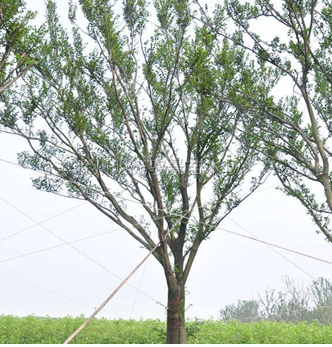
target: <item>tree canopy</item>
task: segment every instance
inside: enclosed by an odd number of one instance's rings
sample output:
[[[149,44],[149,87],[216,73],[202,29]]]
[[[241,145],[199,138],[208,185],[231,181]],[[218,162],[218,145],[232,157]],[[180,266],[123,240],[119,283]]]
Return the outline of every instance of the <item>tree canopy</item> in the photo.
[[[332,71],[331,67],[332,17],[332,4],[326,0],[309,1],[304,0],[286,1],[257,0],[252,3],[235,0],[227,0],[224,6],[216,10],[222,15],[226,11],[235,27],[233,31],[223,32],[218,27],[202,8],[202,21],[214,28],[219,35],[230,40],[238,47],[243,48],[255,58],[257,70],[252,74],[248,68],[242,70],[243,79],[240,84],[233,84],[234,94],[231,98],[240,110],[244,110],[243,126],[260,140],[262,145],[257,148],[266,157],[265,164],[275,172],[287,194],[298,199],[306,209],[328,241],[332,242],[332,236],[328,218],[332,212],[332,197],[330,159],[332,154],[331,147],[331,101]],[[261,74],[261,80],[270,80],[271,88],[265,88],[264,83],[256,84],[257,74]],[[281,82],[285,87],[283,91],[277,89]],[[261,30],[266,26],[270,30]],[[276,97],[276,90],[280,96]]]
[[[0,93],[1,93],[8,88],[28,71],[36,62],[31,56],[31,54],[43,34],[43,28],[37,29],[31,26],[29,23],[35,16],[34,12],[28,11],[24,14],[25,10],[25,3],[21,0],[0,0],[0,45],[1,49],[0,62]]]
[[[65,30],[58,17],[55,2],[48,0],[47,5],[47,34],[33,57],[37,62],[32,72],[26,75],[22,86],[3,93],[2,100],[6,106],[1,115],[2,130],[26,138],[30,150],[19,154],[19,161],[22,166],[34,169],[45,174],[32,181],[35,187],[52,193],[86,200],[126,231],[143,246],[150,250],[161,243],[153,254],[164,270],[168,288],[168,342],[185,342],[185,284],[200,245],[216,229],[223,219],[260,185],[265,173],[265,169],[243,187],[244,178],[249,175],[258,158],[257,139],[246,132],[241,124],[242,111],[229,102],[229,95],[233,95],[233,84],[242,80],[241,68],[248,58],[244,51],[226,40],[220,41],[217,34],[208,26],[194,21],[195,8],[189,0],[173,1],[155,0],[150,7],[145,0],[125,0],[120,13],[119,7],[108,1],[79,0],[79,8],[70,2],[69,17],[72,23],[72,33]],[[84,28],[76,20],[82,11],[88,26]],[[259,82],[260,75],[251,77]]]
[[[197,0],[154,0],[150,5],[144,0],[124,0],[121,7],[118,2],[81,0],[69,3],[70,34],[58,17],[55,1],[48,0],[45,35],[37,48],[35,41],[44,29],[33,35],[25,23],[34,16],[29,12],[24,17],[22,1],[0,1],[0,18],[3,52],[0,68],[1,84],[1,130],[25,138],[30,149],[19,154],[19,164],[43,173],[32,182],[35,187],[52,193],[86,200],[127,232],[149,251],[159,244],[153,255],[163,268],[168,288],[168,342],[185,342],[185,285],[200,245],[217,229],[222,220],[261,184],[267,171],[272,170],[279,179],[286,194],[296,197],[305,207],[327,239],[332,241],[328,218],[332,211],[332,197],[330,159],[332,70],[331,66],[332,6],[328,0],[286,0],[280,1],[260,0],[250,3],[237,0],[227,0],[212,13]],[[259,161],[260,165],[249,184],[252,170]],[[318,187],[321,191],[324,202],[315,193]],[[292,86],[280,93],[280,85]],[[9,88],[22,75],[21,83]],[[256,305],[250,305],[244,309],[257,310]],[[271,26],[271,30],[261,30],[264,25]]]

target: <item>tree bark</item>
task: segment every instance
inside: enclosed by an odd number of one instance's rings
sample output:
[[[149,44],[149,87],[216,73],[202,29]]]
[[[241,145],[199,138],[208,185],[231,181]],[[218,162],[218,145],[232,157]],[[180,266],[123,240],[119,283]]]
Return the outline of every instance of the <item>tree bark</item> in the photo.
[[[177,285],[175,284],[173,285],[168,285],[168,299],[167,322],[167,336],[166,343],[171,344],[179,344],[179,311],[180,295],[180,291]]]
[[[179,334],[178,343],[181,344],[186,344],[186,331],[185,312],[185,288],[183,284],[180,288],[180,293],[179,312]]]
[[[175,284],[176,280],[173,280],[171,285],[168,280],[168,299],[167,322],[167,335],[166,344],[182,344],[186,343],[185,315],[185,307],[184,286],[181,286],[176,283]]]

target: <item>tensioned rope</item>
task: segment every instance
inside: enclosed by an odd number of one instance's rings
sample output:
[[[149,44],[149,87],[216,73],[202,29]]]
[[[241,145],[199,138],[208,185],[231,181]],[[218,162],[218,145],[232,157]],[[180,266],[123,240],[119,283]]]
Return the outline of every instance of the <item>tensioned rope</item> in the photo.
[[[56,295],[60,297],[64,298],[70,301],[84,305],[95,309],[96,306],[94,306],[85,302],[75,299],[66,295],[61,294],[52,290],[36,285],[16,277],[0,272],[0,275],[11,279],[17,281],[34,288],[47,292],[51,294]],[[113,315],[115,315],[114,314],[120,317],[121,317],[121,315],[115,312],[111,312],[106,310],[103,311]]]
[[[312,278],[316,278],[310,274],[305,270],[298,265],[273,248],[273,244],[260,240],[257,238],[252,238],[252,239],[262,243],[265,244],[271,249],[279,255],[305,273]],[[294,253],[314,259],[315,257],[296,251],[291,250],[289,249],[285,249],[284,247],[276,245],[277,248],[279,248],[287,250]],[[229,217],[228,217],[230,220],[252,235],[256,236],[253,234],[238,223],[233,220]],[[22,168],[20,165],[1,159],[0,160],[0,161],[4,161],[11,164],[18,166]],[[316,260],[322,261],[326,263],[331,263],[327,261],[322,259],[317,258]],[[139,203],[136,201],[132,201],[134,200],[126,199],[131,201],[132,202]],[[273,187],[269,187],[261,190],[270,189]],[[112,273],[114,275],[119,278],[119,277]],[[240,236],[241,234],[237,235]],[[137,288],[134,289],[138,290]],[[220,227],[217,228],[220,229]],[[258,192],[260,191],[259,189]],[[235,234],[237,233],[232,233]]]
[[[0,271],[0,275],[11,279],[32,287],[49,293],[66,299],[73,302],[81,304],[87,306],[91,308],[95,308],[96,307],[92,305],[78,300],[70,297],[48,289],[28,282],[24,280],[18,278],[11,275],[6,274]],[[104,312],[121,317],[121,315],[115,312],[111,312],[107,310],[104,309],[103,312]],[[314,308],[319,309],[332,307],[332,305],[324,305],[322,306],[317,306]],[[242,319],[254,319],[258,317],[256,316],[247,316],[245,317],[240,318]],[[292,313],[302,311],[299,309],[296,310],[285,311],[283,312]]]
[[[99,234],[86,237],[78,239],[65,243],[41,249],[27,253],[12,257],[3,259],[0,259],[0,263],[2,263],[18,259],[24,257],[36,254],[42,252],[65,246],[68,244],[78,243],[78,242],[99,237],[102,236],[107,235],[114,232],[122,230],[122,228],[118,228],[118,229],[107,231]],[[275,244],[242,234],[219,227],[216,228],[231,234],[235,235],[265,244],[277,248],[290,252],[322,262],[332,265],[332,262],[327,260],[323,259],[307,254],[297,251]]]
[[[310,277],[314,279],[316,279],[315,277],[305,270],[295,263],[279,252],[272,247],[271,245],[267,244],[265,245],[268,247],[283,258],[287,261],[289,262],[299,269],[303,272]],[[205,223],[205,222],[201,224],[208,225],[213,225],[210,223]],[[220,227],[216,227],[216,229],[223,230],[225,230]],[[250,231],[248,231],[242,227],[245,230],[249,233],[254,236]],[[202,223],[200,221],[196,219],[198,223]],[[236,224],[237,224],[240,226],[237,222]],[[262,241],[262,243],[266,243],[264,242]],[[241,235],[240,233],[238,236]],[[295,251],[293,252],[298,252],[296,251]],[[257,240],[259,240],[258,238]],[[311,257],[310,255],[309,257]]]
[[[132,308],[130,314],[130,318],[131,320],[136,306],[139,294],[139,291],[137,291],[135,295],[135,296]],[[147,266],[148,262],[149,261],[146,261],[143,269],[141,277],[139,282],[138,289],[142,289],[141,288],[143,281]]]
[[[0,263],[3,263],[21,258],[32,255],[40,253],[46,251],[54,249],[68,245],[66,243],[62,243],[62,244],[57,245],[41,249],[27,253],[12,257],[0,260]],[[111,233],[121,230],[122,230],[122,228],[118,228],[120,229],[117,229],[105,232],[99,234],[86,237],[78,239],[68,242],[68,244],[78,243],[78,242],[86,240],[91,239],[110,234]]]
[[[100,312],[115,295],[124,285],[137,271],[142,265],[153,253],[161,244],[161,241],[153,247],[150,251],[143,259],[130,273],[120,284],[94,312],[63,344],[67,344],[70,343],[79,332],[84,329],[85,326]],[[164,237],[163,241],[165,241],[172,230],[181,222],[183,218],[185,218],[186,214],[184,214],[172,228],[168,230]],[[168,310],[170,310],[169,307]]]
[[[13,237],[17,235],[35,227],[53,219],[64,214],[77,208],[82,206],[88,202],[84,202],[84,203],[78,205],[71,208],[65,210],[44,220],[38,223],[36,223],[26,228],[20,230],[12,234],[1,239],[0,238],[0,242],[4,241]],[[0,199],[4,201],[1,197],[0,198]]]
[[[323,262],[328,264],[332,264],[332,262],[322,259],[300,252],[292,250],[288,248],[258,239],[241,234],[219,227],[217,228],[221,230],[231,234],[249,239],[258,242],[288,251],[311,259]],[[58,245],[39,250],[28,253],[14,257],[5,259],[0,261],[1,263],[21,258],[27,256],[31,255],[56,248],[65,246],[67,244],[63,243],[63,244]],[[122,229],[120,228],[115,230],[109,231],[96,235],[94,235],[69,242],[70,243],[74,243],[102,236]],[[145,266],[135,298],[132,310],[131,311],[130,317],[132,316],[135,305],[136,305],[138,294],[141,290],[140,289],[147,263],[145,263]],[[246,317],[249,318],[251,317]]]
[[[123,281],[123,279],[119,276],[100,263],[95,260],[79,249],[56,234],[44,226],[37,222],[32,218],[22,211],[4,199],[0,197],[0,199],[19,212],[35,223],[40,225],[43,229],[50,233],[55,237],[62,241],[64,244],[69,246],[77,252],[84,256],[86,258],[90,261],[94,263],[121,281]],[[166,309],[168,309],[168,307],[148,294],[140,290],[131,284],[130,283],[126,283],[126,284],[150,299],[156,303],[162,306]]]
[[[220,230],[222,230],[228,233],[232,234],[258,242],[277,248],[290,252],[306,257],[322,262],[332,265],[332,262],[324,259],[318,258],[314,256],[297,251],[278,245],[271,243],[252,237],[248,236],[235,232],[219,227],[217,228]]]
[[[266,247],[270,248],[273,251],[288,262],[290,263],[308,276],[312,278],[312,279],[316,279],[314,276],[290,259],[271,246],[270,245],[266,245]],[[245,231],[255,238],[260,239],[250,231],[229,217],[229,218],[233,223],[237,225]]]
[[[296,267],[311,278],[315,279],[316,278],[297,264],[284,255],[282,254],[271,246],[271,245],[266,244],[266,246],[276,253],[281,257],[291,264]],[[255,235],[235,221],[230,217],[228,216],[226,217],[232,221],[232,222],[236,224],[244,230],[254,237],[258,239]],[[255,192],[257,193],[266,190],[274,188],[275,187],[266,187],[268,188],[259,189]],[[208,225],[212,225],[211,224],[205,223],[202,224]],[[196,219],[198,223],[202,223],[201,222]],[[219,228],[221,227],[217,227],[217,229]]]
[[[77,251],[93,262],[97,265],[101,267],[108,272],[119,279],[122,280],[119,276],[112,272],[101,264],[97,262],[93,259],[70,244],[64,240],[60,238],[64,243],[65,244],[70,246]],[[289,259],[273,248],[266,242],[265,244],[275,252],[302,271],[312,278],[316,278],[315,277]],[[32,219],[31,218],[21,211],[17,209],[17,208],[10,204],[8,204],[20,212],[30,219]],[[233,220],[229,217],[230,219],[231,220],[249,233],[255,236],[239,224]],[[166,308],[165,305],[162,304],[158,301],[154,299],[151,299],[159,304],[160,304]],[[55,236],[57,237],[57,235],[48,230],[43,226],[41,226]],[[17,164],[13,163],[10,163],[20,167],[22,167]],[[34,221],[36,225],[40,225],[41,224]],[[294,251],[294,253],[300,254],[299,253],[301,252]],[[139,291],[139,288],[138,288],[133,287],[138,291]],[[0,198],[1,199],[7,203],[4,199]],[[310,258],[312,256],[306,255]],[[144,295],[148,296],[149,297],[145,292]],[[60,214],[67,212],[65,211]],[[82,205],[82,204],[77,206],[77,207]],[[327,261],[322,260],[322,261],[327,262]],[[14,234],[11,235],[14,236]],[[277,247],[280,248],[282,247]]]
[[[136,291],[136,292],[133,304],[130,315],[130,318],[131,320],[135,309],[139,294],[139,291]],[[145,263],[140,280],[138,287],[138,289],[142,289],[141,288],[143,282],[143,279],[145,274],[148,262],[148,259]],[[155,235],[157,231],[155,229],[155,232],[153,236],[155,237]]]

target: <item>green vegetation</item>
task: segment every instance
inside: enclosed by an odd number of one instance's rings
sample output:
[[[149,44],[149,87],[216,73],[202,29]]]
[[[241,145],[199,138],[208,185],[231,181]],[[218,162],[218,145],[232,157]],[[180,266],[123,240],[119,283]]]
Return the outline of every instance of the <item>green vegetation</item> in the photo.
[[[149,251],[159,263],[165,276],[168,291],[167,314],[168,328],[167,343],[185,343],[185,286],[201,244],[216,230],[224,218],[263,183],[266,169],[252,177],[251,170],[258,160],[257,140],[238,126],[240,114],[228,101],[229,95],[233,95],[233,83],[241,83],[242,75],[238,73],[247,60],[245,54],[230,43],[218,39],[213,28],[197,24],[193,14],[200,9],[189,0],[174,1],[160,0],[150,2],[143,0],[124,0],[122,15],[118,13],[120,1],[71,1],[68,15],[72,22],[71,35],[57,14],[57,1],[47,0],[46,6],[45,36],[33,57],[38,62],[18,85],[1,94],[1,100],[4,111],[0,110],[0,131],[25,138],[28,149],[17,156],[21,166],[43,173],[31,181],[37,189],[72,198],[85,199]],[[260,73],[251,79],[260,85]],[[125,201],[134,201],[137,207],[131,208]],[[76,19],[83,15],[88,26]],[[264,91],[273,87],[266,85]],[[216,89],[217,95],[210,94]],[[126,245],[121,246],[126,253]]]
[[[308,286],[298,286],[293,279],[284,278],[284,286],[281,290],[271,289],[267,289],[258,299],[246,300],[240,300],[234,304],[226,306],[220,310],[220,318],[225,321],[232,320],[237,320],[243,322],[264,321],[290,322],[297,323],[305,321],[310,322],[316,321],[322,324],[331,325],[332,321],[332,283],[329,279],[321,278],[314,280]]]
[[[28,70],[38,62],[32,56],[39,42],[45,33],[43,27],[39,28],[30,25],[31,20],[35,18],[35,14],[31,11],[26,11],[24,1],[18,0],[1,0],[0,5],[0,48],[1,52],[0,57],[0,94],[7,89],[20,78],[26,74]]]
[[[259,0],[247,2],[238,0],[221,0],[212,11],[200,0],[123,0],[120,8],[120,1],[70,0],[67,24],[58,16],[56,0],[46,0],[46,22],[36,33],[27,23],[35,17],[21,0],[1,0],[0,8],[0,131],[26,139],[27,150],[18,154],[18,164],[43,174],[31,181],[35,188],[54,194],[86,200],[151,253],[159,263],[165,276],[168,291],[167,314],[168,328],[167,343],[185,343],[185,288],[201,244],[217,231],[221,222],[262,184],[269,170],[277,176],[285,193],[299,200],[328,241],[332,243],[332,232],[329,219],[332,213],[332,172],[331,168],[332,108],[332,47],[332,6],[329,0]],[[284,312],[292,308],[293,302],[279,296],[276,310],[270,307],[266,316],[284,320]],[[239,306],[240,311],[259,310],[254,302]],[[138,207],[131,208],[127,201],[135,202]],[[276,92],[280,86],[283,90],[280,97]],[[70,20],[72,33],[66,29]],[[231,314],[239,308],[230,307]],[[269,20],[269,30],[264,29]]]
[[[332,343],[332,326],[323,325],[317,322],[310,323],[304,322],[296,324],[292,323],[266,322],[242,323],[238,321],[225,322],[208,320],[196,320],[187,322],[188,343],[220,343],[243,344],[248,343],[267,344],[271,343],[280,344],[298,343],[303,344]],[[56,344],[61,343],[83,322],[84,317],[71,318],[73,317],[57,318],[28,316],[23,318],[8,316],[0,316],[0,343],[46,344],[51,343]],[[123,343],[128,344],[135,343],[150,344],[154,343],[161,344],[165,342],[166,328],[166,323],[159,320],[147,320],[143,321],[95,319],[75,338],[74,343],[85,343],[112,344]]]

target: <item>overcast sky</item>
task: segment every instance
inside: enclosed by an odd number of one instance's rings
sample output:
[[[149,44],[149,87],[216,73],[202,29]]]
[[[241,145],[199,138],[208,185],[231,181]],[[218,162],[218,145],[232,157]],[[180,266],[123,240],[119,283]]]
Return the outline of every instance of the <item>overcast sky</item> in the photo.
[[[117,226],[87,203],[59,197],[32,189],[30,177],[35,177],[33,172],[2,161],[17,162],[16,153],[26,149],[25,141],[0,133],[0,216],[1,220],[0,237],[0,314],[10,314],[22,316],[30,314],[56,316],[90,314],[120,282],[114,275],[124,278],[147,253],[129,236]],[[299,284],[311,282],[312,278],[324,277],[331,278],[331,265],[280,250],[279,254],[263,244],[228,233],[218,229],[200,248],[187,284],[188,317],[218,318],[218,311],[224,306],[232,303],[239,299],[249,299],[255,297],[267,288],[281,288],[284,276],[294,278]],[[263,187],[248,199],[221,224],[220,228],[251,236],[249,232],[260,239],[321,258],[332,261],[332,246],[325,241],[323,236],[315,233],[316,227],[298,202],[274,189],[278,182],[271,176]],[[166,284],[161,266],[151,257],[129,282],[151,297],[149,297],[126,285],[99,315],[110,318],[165,318],[165,308],[155,302],[166,304]],[[67,242],[98,235],[102,235],[74,243],[75,249],[67,245],[22,257],[18,256],[64,243],[56,235]],[[27,0],[28,8],[36,9],[43,8],[44,2],[40,0]],[[62,14],[66,14],[66,1],[61,1],[59,5]],[[34,225],[52,217],[55,217],[39,225]],[[8,261],[2,261],[14,257],[19,257]]]

